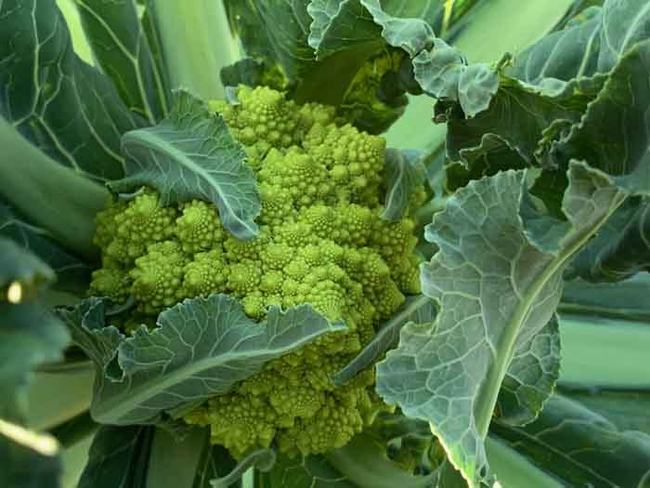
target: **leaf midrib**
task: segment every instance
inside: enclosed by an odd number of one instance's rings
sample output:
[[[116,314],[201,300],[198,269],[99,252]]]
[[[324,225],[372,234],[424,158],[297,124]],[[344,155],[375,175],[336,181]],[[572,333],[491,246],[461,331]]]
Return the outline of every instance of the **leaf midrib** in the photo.
[[[625,196],[620,194],[614,200],[620,200],[609,207],[608,211],[595,221],[590,231],[585,233],[582,238],[578,239],[556,258],[551,261],[551,265],[537,278],[533,282],[529,288],[531,292],[527,294],[527,299],[520,303],[505,329],[504,341],[506,345],[505,349],[506,353],[499,356],[501,360],[495,362],[493,367],[489,368],[486,381],[481,386],[476,405],[478,409],[475,414],[477,429],[482,439],[486,439],[492,414],[498,398],[499,388],[506,374],[518,335],[520,325],[526,320],[531,308],[535,304],[540,292],[547,283],[566,263],[578,250],[582,248],[619,207],[625,200]]]

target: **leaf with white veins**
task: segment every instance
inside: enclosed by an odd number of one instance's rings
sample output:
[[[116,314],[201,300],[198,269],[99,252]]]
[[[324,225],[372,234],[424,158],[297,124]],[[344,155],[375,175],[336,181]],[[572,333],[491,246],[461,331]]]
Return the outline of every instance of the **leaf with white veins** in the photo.
[[[239,301],[229,296],[220,294],[186,300],[160,314],[157,327],[151,330],[142,325],[131,337],[121,340],[117,348],[117,361],[112,361],[110,347],[105,354],[103,349],[85,349],[102,362],[98,364],[106,373],[97,375],[91,413],[97,422],[120,425],[153,423],[162,412],[228,392],[237,383],[259,372],[267,362],[297,349],[327,333],[347,330],[343,321],[331,323],[307,304],[290,308],[285,312],[276,307],[270,307],[266,323],[255,322],[246,316]],[[114,328],[108,327],[88,331],[85,336],[99,334]]]
[[[484,444],[500,389],[516,350],[536,335],[552,318],[562,294],[562,273],[572,258],[625,200],[627,193],[616,186],[613,178],[580,162],[573,161],[569,170],[569,186],[563,198],[563,210],[569,221],[556,221],[533,210],[526,186],[526,172],[511,171],[470,183],[449,200],[444,211],[436,215],[426,230],[427,239],[437,244],[440,250],[422,269],[423,292],[438,302],[440,309],[434,327],[407,326],[403,328],[399,348],[388,353],[386,360],[378,364],[377,392],[389,403],[397,403],[408,416],[428,420],[453,464],[472,488],[490,479]]]
[[[175,102],[169,117],[156,126],[128,132],[122,137],[122,150],[126,158],[126,178],[108,184],[114,191],[125,192],[143,185],[154,187],[160,192],[162,205],[200,199],[211,202],[217,207],[223,226],[236,237],[243,240],[255,237],[259,230],[253,219],[260,213],[261,205],[253,170],[245,163],[246,155],[244,148],[230,133],[222,117],[210,111],[205,103],[184,90],[177,90],[175,94]]]

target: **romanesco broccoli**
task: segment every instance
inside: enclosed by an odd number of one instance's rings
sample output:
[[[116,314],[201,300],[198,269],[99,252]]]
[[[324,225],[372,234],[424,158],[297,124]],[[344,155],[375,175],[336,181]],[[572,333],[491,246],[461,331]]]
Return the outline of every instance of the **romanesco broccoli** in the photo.
[[[373,371],[367,371],[338,389],[329,380],[372,339],[377,327],[401,306],[407,294],[419,293],[418,258],[415,254],[414,224],[408,217],[398,222],[381,221],[385,140],[359,131],[349,125],[337,126],[332,108],[314,104],[299,107],[271,88],[239,88],[239,105],[215,102],[210,106],[221,113],[233,134],[245,145],[257,178],[262,204],[259,236],[249,241],[239,241],[222,227],[216,207],[198,200],[171,207],[161,207],[157,193],[147,189],[127,203],[115,202],[98,216],[95,242],[103,251],[103,268],[93,273],[92,292],[123,303],[130,295],[135,301],[134,317],[152,317],[186,298],[226,292],[240,299],[246,314],[255,319],[264,319],[269,305],[292,306],[306,302],[332,321],[343,318],[350,330],[325,336],[298,351],[268,363],[265,370],[239,384],[233,392],[212,399],[184,416],[187,423],[211,426],[213,442],[224,445],[237,458],[256,448],[274,443],[285,453],[318,454],[344,445],[369,422],[381,404],[373,392]]]

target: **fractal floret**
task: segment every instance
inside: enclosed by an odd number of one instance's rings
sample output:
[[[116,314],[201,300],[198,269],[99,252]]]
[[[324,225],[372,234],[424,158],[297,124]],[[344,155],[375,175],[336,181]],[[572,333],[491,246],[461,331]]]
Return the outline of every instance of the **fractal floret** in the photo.
[[[157,192],[147,188],[127,202],[115,202],[99,215],[95,242],[103,252],[103,267],[94,273],[91,294],[111,297],[115,302],[133,301],[130,323],[150,323],[156,315],[186,298],[222,293],[238,298],[250,319],[264,320],[270,306],[290,307],[306,303],[331,321],[343,319],[348,330],[327,334],[301,349],[268,363],[263,371],[240,383],[232,392],[211,399],[183,416],[187,423],[211,427],[213,442],[224,445],[237,458],[254,449],[273,444],[285,453],[308,455],[341,447],[370,422],[382,405],[374,392],[374,373],[369,369],[337,389],[330,378],[344,366],[374,337],[376,330],[404,303],[406,295],[419,293],[418,259],[415,253],[414,221],[407,217],[395,222],[382,221],[385,155],[385,140],[336,122],[333,109],[318,104],[297,105],[270,88],[239,88],[237,105],[214,101],[209,106],[221,114],[233,135],[246,147],[249,165],[254,169],[262,202],[258,236],[248,241],[238,240],[223,227],[217,210],[212,204],[196,200],[173,206],[163,206]]]

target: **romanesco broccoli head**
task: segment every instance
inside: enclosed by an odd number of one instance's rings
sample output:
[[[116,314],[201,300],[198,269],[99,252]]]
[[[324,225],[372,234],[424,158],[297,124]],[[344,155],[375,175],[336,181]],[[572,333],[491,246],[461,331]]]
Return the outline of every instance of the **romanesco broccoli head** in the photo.
[[[214,443],[223,444],[237,458],[254,449],[274,444],[284,452],[308,455],[342,447],[371,420],[382,404],[373,393],[374,374],[370,369],[337,389],[329,379],[345,365],[372,339],[377,328],[403,304],[406,294],[420,293],[413,221],[408,217],[394,223],[381,220],[385,141],[381,138],[364,133],[348,125],[337,126],[332,108],[316,104],[299,106],[271,88],[239,88],[237,106],[215,101],[210,106],[221,113],[232,132],[247,149],[250,164],[256,175],[262,205],[259,236],[249,241],[240,241],[223,228],[216,207],[199,200],[163,207],[157,193],[148,189],[126,202],[114,202],[98,216],[95,242],[103,251],[103,267],[93,273],[92,292],[123,303],[129,297],[135,301],[134,315],[146,322],[183,299],[225,292],[240,299],[245,313],[253,319],[263,320],[271,304],[287,308],[307,302],[331,321],[343,319],[349,330],[325,335],[301,349],[268,363],[263,371],[240,383],[233,392],[213,398],[184,416],[186,423],[210,426]]]

